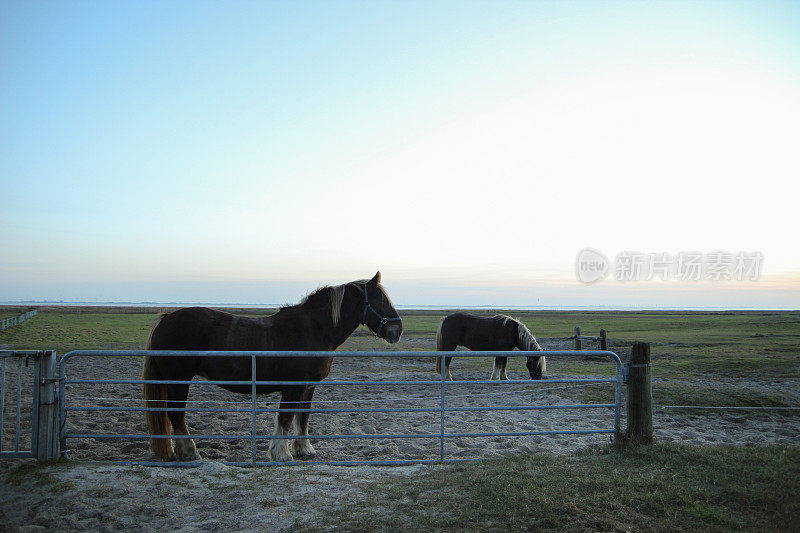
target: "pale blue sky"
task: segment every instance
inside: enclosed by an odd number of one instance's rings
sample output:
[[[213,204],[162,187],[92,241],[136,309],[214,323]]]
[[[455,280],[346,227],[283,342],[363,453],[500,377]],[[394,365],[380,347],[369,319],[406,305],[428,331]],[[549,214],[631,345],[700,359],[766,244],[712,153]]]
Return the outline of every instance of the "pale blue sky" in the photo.
[[[800,2],[10,2],[2,0],[0,14],[0,299],[132,300],[270,303],[295,300],[316,285],[366,277],[379,268],[397,304],[790,306],[800,303],[800,252],[794,241],[800,160]],[[674,283],[579,285],[574,276],[575,254],[588,245],[606,252],[761,251],[765,256],[763,281],[746,284],[689,284],[677,297]]]

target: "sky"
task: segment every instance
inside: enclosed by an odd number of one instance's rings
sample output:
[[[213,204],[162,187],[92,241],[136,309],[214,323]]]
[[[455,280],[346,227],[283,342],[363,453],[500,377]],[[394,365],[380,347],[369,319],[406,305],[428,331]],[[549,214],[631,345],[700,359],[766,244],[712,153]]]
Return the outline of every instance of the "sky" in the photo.
[[[0,2],[0,301],[30,300],[245,303],[292,303],[319,285],[371,277],[378,269],[396,305],[487,306],[800,307],[800,248],[796,243],[800,156],[800,2],[202,2]],[[678,255],[689,251],[762,254],[758,280],[615,280],[615,257],[628,252]],[[576,256],[588,246],[609,258],[612,274],[597,283],[585,284],[576,275]]]

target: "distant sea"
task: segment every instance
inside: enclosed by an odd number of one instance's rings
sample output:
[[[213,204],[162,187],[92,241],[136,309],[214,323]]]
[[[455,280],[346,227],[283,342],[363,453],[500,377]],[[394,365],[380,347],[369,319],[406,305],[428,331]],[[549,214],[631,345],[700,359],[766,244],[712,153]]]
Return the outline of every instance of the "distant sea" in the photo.
[[[411,310],[441,310],[464,309],[469,310],[494,309],[528,311],[637,311],[779,311],[795,311],[799,308],[706,306],[672,307],[635,306],[538,306],[475,305],[436,304],[438,305],[396,305],[396,309]],[[84,302],[62,301],[1,301],[0,305],[31,306],[76,306],[115,307],[139,307],[176,308],[197,306],[221,308],[237,308],[274,309],[287,304],[239,303],[188,302]]]

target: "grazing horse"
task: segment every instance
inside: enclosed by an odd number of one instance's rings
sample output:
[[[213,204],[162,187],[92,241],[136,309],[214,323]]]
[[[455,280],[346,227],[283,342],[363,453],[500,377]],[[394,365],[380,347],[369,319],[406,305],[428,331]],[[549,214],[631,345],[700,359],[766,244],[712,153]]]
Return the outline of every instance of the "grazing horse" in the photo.
[[[152,350],[315,351],[332,351],[344,343],[360,324],[366,325],[374,334],[390,343],[398,342],[402,332],[402,322],[381,284],[379,271],[372,279],[355,281],[336,286],[325,286],[310,294],[299,304],[282,308],[273,315],[262,318],[251,318],[200,307],[182,309],[160,316],[152,328],[147,348]],[[196,375],[215,381],[252,381],[251,357],[187,357],[150,355],[144,359],[143,378],[147,380],[190,380]],[[150,435],[189,435],[184,418],[189,384],[144,384],[145,407],[178,407],[178,411],[146,411],[146,419]],[[256,357],[256,380],[261,381],[320,381],[329,375],[334,357]],[[310,409],[315,385],[257,385],[256,394],[281,392],[280,409]],[[151,448],[160,459],[187,461],[200,459],[193,439],[175,439],[174,451],[171,438],[151,438]],[[276,415],[275,436],[287,436],[293,424],[296,436],[308,436],[309,412],[282,412]],[[272,439],[269,449],[273,461],[291,461],[293,456],[289,448],[289,439]],[[316,455],[309,439],[293,439],[292,450],[297,457],[310,458]],[[236,393],[251,394],[252,384],[245,383],[219,386]]]
[[[503,315],[496,315],[492,317],[482,317],[464,313],[455,313],[442,318],[437,333],[437,351],[454,351],[459,345],[475,351],[510,351],[516,348],[525,351],[539,351],[543,350],[527,327],[516,319]],[[546,361],[544,356],[528,356],[526,363],[531,379],[541,379],[546,369]],[[507,380],[506,369],[508,357],[496,357],[490,380]],[[445,374],[448,380],[452,380],[450,366],[453,356],[445,357]],[[436,372],[441,372],[441,358],[436,359]]]

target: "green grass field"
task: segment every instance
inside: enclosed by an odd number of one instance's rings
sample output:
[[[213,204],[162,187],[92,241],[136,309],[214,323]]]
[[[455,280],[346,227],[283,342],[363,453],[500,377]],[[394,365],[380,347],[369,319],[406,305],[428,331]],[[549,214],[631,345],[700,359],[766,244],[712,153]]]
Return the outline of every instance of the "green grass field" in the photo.
[[[800,378],[800,312],[608,312],[528,311],[508,313],[521,319],[540,338],[569,337],[577,324],[585,334],[597,334],[602,327],[608,332],[610,347],[626,360],[630,346],[635,341],[651,342],[652,348],[655,405],[718,405],[785,406],[797,404],[798,398],[742,390],[680,383],[685,378],[719,377]],[[38,315],[25,323],[0,333],[0,346],[13,349],[54,349],[61,353],[74,349],[136,349],[144,347],[153,321],[164,309],[140,308],[62,308],[42,308]],[[362,328],[341,348],[351,350],[435,350],[435,332],[444,311],[402,311],[404,333],[400,343],[390,346],[371,336]],[[549,371],[569,375],[614,375],[614,366],[607,363],[550,357]],[[563,393],[584,402],[609,402],[608,389],[588,388]],[[454,369],[491,369],[491,361],[463,358],[455,363]],[[274,310],[236,310],[244,314],[270,314]],[[522,368],[522,361],[511,361],[512,365]],[[593,348],[593,343],[584,343],[585,348]],[[8,312],[17,313],[20,309],[14,308]]]
[[[31,309],[27,307],[11,306],[0,306],[0,319],[4,319],[13,317],[18,316],[26,312]]]
[[[368,531],[652,531],[796,531],[800,523],[800,446],[695,446],[672,444],[658,444],[654,446],[619,450],[593,449],[565,456],[557,456],[545,453],[495,459],[434,469],[420,476],[409,476],[391,484],[382,483],[369,487],[367,502],[348,506],[326,518],[324,530]]]
[[[577,324],[585,334],[597,334],[602,327],[608,332],[609,344],[625,361],[633,341],[651,342],[654,378],[682,378],[688,376],[707,376],[800,378],[800,312],[618,312],[518,311],[508,313],[523,321],[540,338],[569,337]],[[151,323],[163,309],[135,308],[43,308],[37,316],[21,325],[0,333],[0,346],[16,349],[54,349],[62,353],[74,349],[137,349],[145,346]],[[371,337],[362,327],[341,349],[412,350],[435,349],[435,333],[440,319],[447,312],[419,311],[402,311],[404,335],[399,343],[391,346]],[[583,361],[551,358],[550,369],[563,374],[586,375],[613,375],[613,365]],[[490,368],[492,364],[482,359],[458,360],[457,366],[464,368]],[[684,396],[677,385],[662,391],[665,396]],[[250,315],[271,313],[266,310],[239,310]],[[593,347],[591,343],[584,343],[585,348]]]

